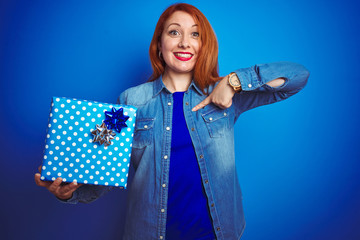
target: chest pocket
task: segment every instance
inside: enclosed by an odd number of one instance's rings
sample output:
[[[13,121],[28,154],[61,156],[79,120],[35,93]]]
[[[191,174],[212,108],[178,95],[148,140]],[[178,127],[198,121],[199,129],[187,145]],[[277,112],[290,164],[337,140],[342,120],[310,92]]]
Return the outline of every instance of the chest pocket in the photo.
[[[143,148],[150,144],[153,138],[153,132],[154,120],[156,119],[137,119],[134,132],[133,144],[133,148]]]
[[[223,137],[226,129],[228,128],[229,120],[228,116],[227,109],[214,108],[209,111],[209,112],[201,114],[204,120],[210,135],[210,137],[216,138],[217,137]]]

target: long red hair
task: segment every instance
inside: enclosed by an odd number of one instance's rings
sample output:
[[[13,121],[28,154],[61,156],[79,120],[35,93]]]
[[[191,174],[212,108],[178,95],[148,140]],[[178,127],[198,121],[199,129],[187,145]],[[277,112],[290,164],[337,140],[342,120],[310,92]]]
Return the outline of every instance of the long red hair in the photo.
[[[201,46],[196,64],[194,68],[193,77],[196,84],[205,94],[205,88],[206,88],[220,79],[218,72],[218,45],[216,36],[209,22],[202,12],[201,12],[195,7],[189,4],[181,3],[172,5],[165,10],[160,17],[157,23],[152,40],[150,44],[149,52],[151,64],[153,69],[153,73],[148,81],[153,81],[160,77],[164,72],[166,63],[164,61],[159,55],[158,43],[161,41],[161,36],[163,32],[166,20],[176,11],[182,11],[191,15],[198,26],[200,36]]]

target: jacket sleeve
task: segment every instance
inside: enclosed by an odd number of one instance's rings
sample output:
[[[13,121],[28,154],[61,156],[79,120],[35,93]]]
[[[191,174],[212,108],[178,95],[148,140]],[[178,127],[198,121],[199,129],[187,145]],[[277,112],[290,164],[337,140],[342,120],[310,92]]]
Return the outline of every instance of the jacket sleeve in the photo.
[[[123,92],[119,95],[119,96],[117,100],[117,104],[125,104],[126,105],[127,104],[126,101],[125,93],[126,95],[125,91]]]
[[[260,64],[247,68],[243,68],[235,71],[240,80],[242,89],[241,93],[236,93],[233,98],[233,102],[235,109],[235,122],[240,114],[246,111],[256,107],[277,102],[286,99],[300,91],[306,85],[309,75],[309,71],[303,66],[299,64],[290,62],[273,62],[275,63]],[[282,78],[286,81],[281,86],[274,88],[266,84],[267,83],[278,78]]]
[[[70,199],[64,200],[58,198],[58,200],[64,203],[77,204],[78,202],[85,203],[89,203],[94,201],[108,192],[114,188],[114,187],[96,185],[84,184],[75,191]]]

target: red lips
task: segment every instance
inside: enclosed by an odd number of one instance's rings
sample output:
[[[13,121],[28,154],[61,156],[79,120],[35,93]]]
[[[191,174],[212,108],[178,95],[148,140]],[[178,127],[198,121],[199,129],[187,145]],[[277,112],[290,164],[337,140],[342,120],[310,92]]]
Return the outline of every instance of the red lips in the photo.
[[[184,61],[189,61],[193,56],[193,54],[189,52],[174,52],[174,56],[179,60]]]

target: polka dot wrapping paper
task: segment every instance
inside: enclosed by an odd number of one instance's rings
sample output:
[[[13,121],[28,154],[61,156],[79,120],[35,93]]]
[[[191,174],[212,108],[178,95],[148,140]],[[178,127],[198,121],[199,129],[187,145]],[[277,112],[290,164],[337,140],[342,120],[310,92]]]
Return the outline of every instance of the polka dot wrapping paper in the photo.
[[[53,97],[52,101],[48,126],[45,144],[44,156],[41,174],[41,179],[53,181],[58,177],[62,178],[64,182],[71,182],[75,181],[79,183],[110,186],[126,188],[131,155],[132,143],[136,117],[136,108],[132,106],[103,103],[92,101]],[[102,144],[98,141],[93,141],[96,136],[96,131],[102,124],[106,118],[105,113],[115,111],[120,111],[124,117],[126,126],[121,128],[120,134],[116,129],[111,129],[112,133],[110,140],[110,145]]]

